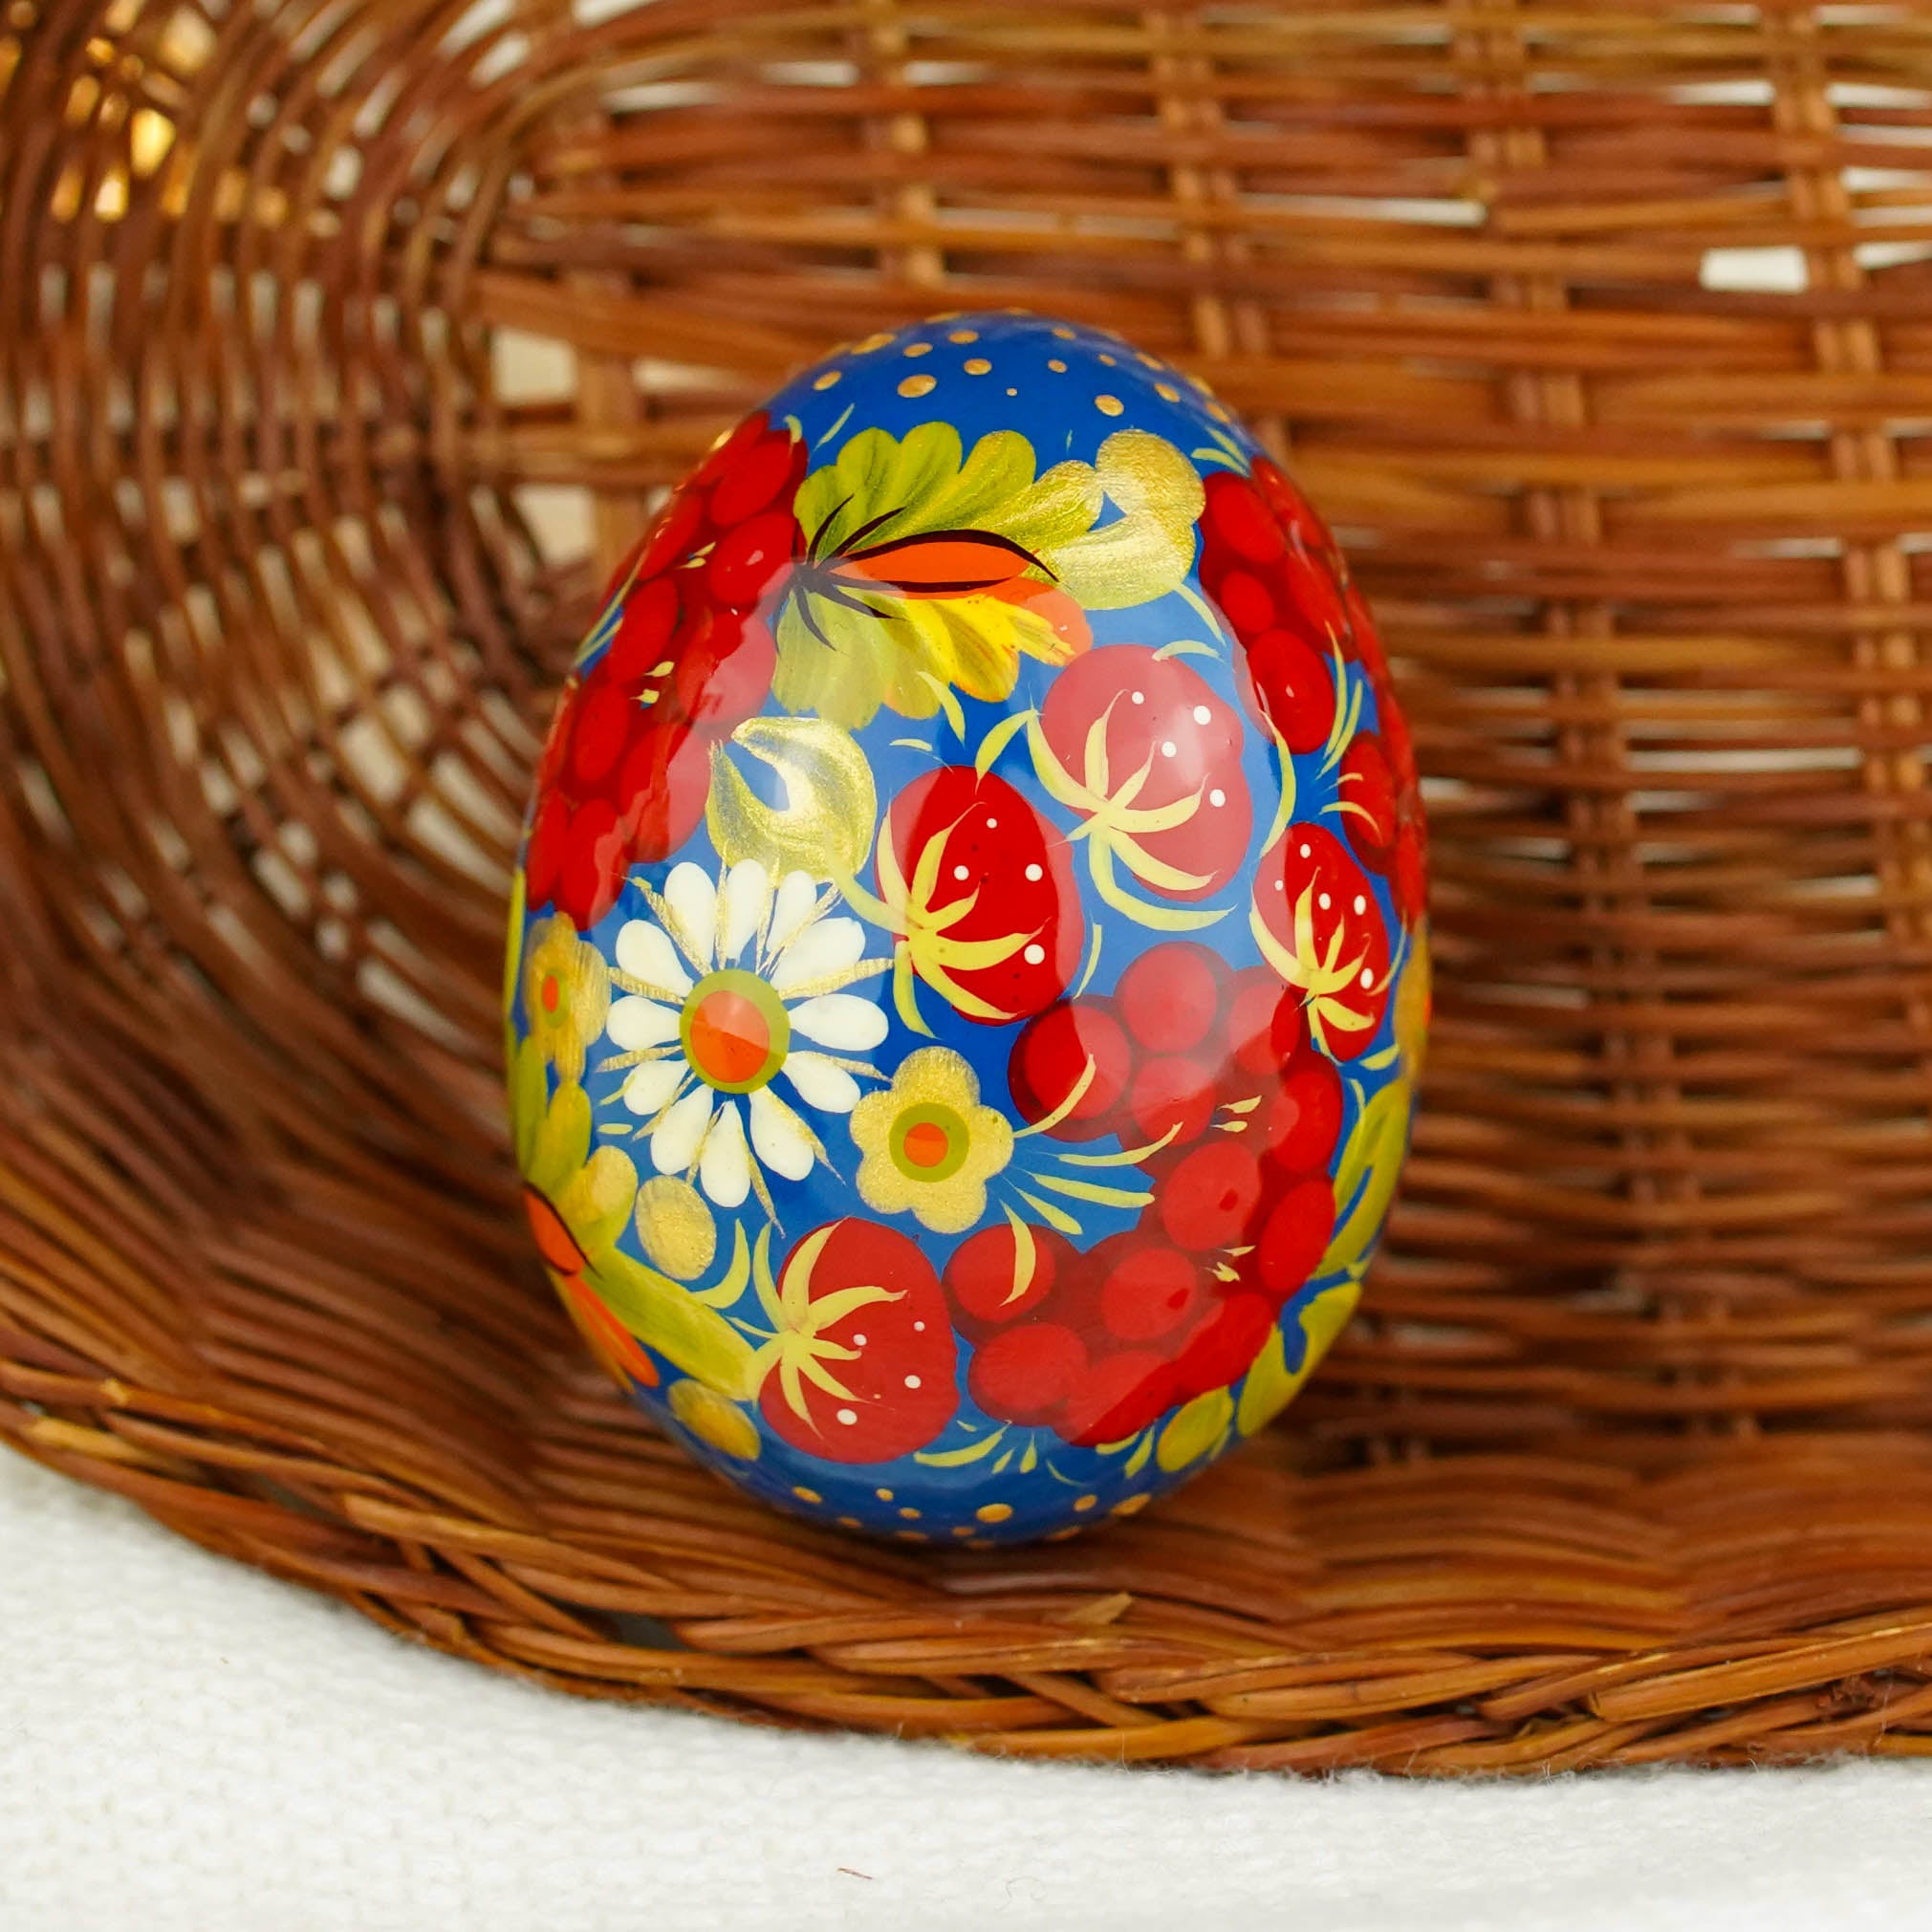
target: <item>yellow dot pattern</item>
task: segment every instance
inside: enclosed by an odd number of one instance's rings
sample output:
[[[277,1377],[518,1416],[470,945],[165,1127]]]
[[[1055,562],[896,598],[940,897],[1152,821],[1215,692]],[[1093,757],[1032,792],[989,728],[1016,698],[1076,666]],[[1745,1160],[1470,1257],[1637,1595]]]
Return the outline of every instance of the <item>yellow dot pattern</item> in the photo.
[[[1155,384],[1157,394],[1163,400],[1171,403],[1178,403],[1181,400],[1181,392],[1171,384],[1164,382]]]
[[[893,338],[891,333],[881,332],[869,336],[852,346],[852,354],[869,354],[889,345]]]
[[[964,372],[969,376],[983,376],[990,373],[992,366],[990,361],[983,358],[972,358],[963,363]]]
[[[918,1520],[921,1514],[917,1509],[908,1506],[900,1508],[899,1514],[903,1519]]]
[[[932,353],[932,343],[918,341],[907,346],[903,353],[909,358],[922,358]]]
[[[921,374],[906,378],[898,384],[898,393],[902,397],[913,399],[929,394],[937,385],[936,379],[929,375]]]
[[[1011,1507],[1006,1503],[993,1502],[981,1506],[975,1512],[978,1521],[988,1524],[996,1524],[1008,1521],[1013,1514]]]
[[[802,1486],[795,1486],[792,1491],[794,1497],[809,1504],[814,1505],[821,1504],[824,1499],[819,1492]]]
[[[1118,417],[1123,411],[1123,405],[1119,399],[1110,394],[1100,394],[1095,400],[1096,408],[1109,417]]]
[[[979,339],[978,332],[971,330],[957,330],[949,333],[947,340],[956,344],[969,344]]]
[[[1073,1507],[1077,1511],[1084,1512],[1093,1509],[1096,1504],[1098,1499],[1096,1495],[1089,1493],[1082,1495],[1075,1500]]]
[[[1065,361],[1058,358],[1051,358],[1046,365],[1053,373],[1065,373],[1068,366]]]
[[[813,386],[815,391],[825,391],[836,385],[841,380],[841,373],[836,370],[823,373],[814,380]]]

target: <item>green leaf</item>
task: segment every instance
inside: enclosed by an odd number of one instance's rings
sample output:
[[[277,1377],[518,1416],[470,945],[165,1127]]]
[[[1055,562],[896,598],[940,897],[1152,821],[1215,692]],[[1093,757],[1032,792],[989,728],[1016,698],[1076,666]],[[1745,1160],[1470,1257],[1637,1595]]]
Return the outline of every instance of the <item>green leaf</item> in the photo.
[[[1339,1222],[1316,1271],[1321,1276],[1361,1268],[1379,1232],[1395,1193],[1406,1149],[1413,1095],[1411,1082],[1400,1078],[1378,1092],[1362,1111],[1345,1147],[1334,1184]]]
[[[733,1326],[678,1284],[619,1250],[610,1252],[585,1272],[585,1280],[629,1333],[706,1387],[733,1400],[749,1400],[758,1392],[751,1347]]]

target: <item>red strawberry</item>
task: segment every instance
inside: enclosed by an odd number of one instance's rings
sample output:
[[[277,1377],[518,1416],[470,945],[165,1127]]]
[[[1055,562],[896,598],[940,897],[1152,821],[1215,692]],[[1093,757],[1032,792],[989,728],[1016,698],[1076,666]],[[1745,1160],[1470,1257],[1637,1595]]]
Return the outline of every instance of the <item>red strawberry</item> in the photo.
[[[1290,825],[1262,857],[1255,878],[1254,901],[1259,932],[1270,965],[1301,994],[1315,1045],[1336,1059],[1352,1059],[1367,1049],[1380,1024],[1389,998],[1389,941],[1368,879],[1341,843],[1322,826],[1305,822]]]
[[[939,1278],[918,1244],[898,1231],[855,1217],[825,1225],[803,1237],[788,1255],[778,1279],[779,1333],[769,1348],[759,1404],[767,1422],[792,1445],[830,1461],[854,1465],[888,1461],[923,1446],[941,1433],[956,1410],[956,1345]]]
[[[1054,1292],[1077,1257],[1066,1237],[1046,1226],[1028,1226],[1032,1248],[1031,1263],[1022,1267],[1012,1226],[1002,1225],[974,1233],[957,1248],[945,1266],[944,1281],[956,1328],[977,1341],[1025,1317],[1034,1315]]]
[[[1336,696],[1334,675],[1323,650],[1302,635],[1277,626],[1261,630],[1235,657],[1236,686],[1248,711],[1260,722],[1270,725],[1292,753],[1311,753],[1324,747],[1335,723]]]
[[[1244,727],[1233,710],[1181,659],[1161,659],[1146,645],[1119,644],[1090,651],[1056,675],[1040,714],[1041,734],[1059,770],[1045,776],[1055,797],[1093,819],[1088,835],[1096,866],[1118,860],[1148,887],[1173,899],[1196,900],[1221,889],[1239,868],[1252,828],[1250,796],[1241,766]]]
[[[1284,554],[1289,537],[1280,515],[1265,499],[1253,480],[1230,471],[1217,470],[1205,478],[1202,522],[1205,545],[1217,553],[1226,552],[1247,567],[1274,565]]]
[[[1111,1114],[1120,1097],[1131,1071],[1132,1049],[1108,1001],[1097,997],[1053,1004],[1029,1023],[1014,1043],[1009,1065],[1009,1084],[1017,1109],[1029,1122],[1039,1121],[1061,1107],[1082,1079],[1091,1061],[1094,1072],[1075,1103],[1048,1132],[1060,1139],[1090,1139],[1111,1130]]]
[[[1005,779],[966,767],[945,767],[917,779],[894,799],[875,863],[879,884],[915,972],[967,1018],[996,1026],[1041,1011],[1058,998],[1080,964],[1085,939],[1084,918],[1066,842]]]

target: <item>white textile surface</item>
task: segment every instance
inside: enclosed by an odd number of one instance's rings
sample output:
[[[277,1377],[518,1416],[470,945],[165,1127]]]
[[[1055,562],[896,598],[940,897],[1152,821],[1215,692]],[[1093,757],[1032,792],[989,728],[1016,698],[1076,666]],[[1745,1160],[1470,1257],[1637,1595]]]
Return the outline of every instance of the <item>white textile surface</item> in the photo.
[[[680,1713],[601,1706],[538,1691],[395,1640],[343,1608],[205,1555],[138,1515],[0,1451],[0,1932],[640,1932],[839,1928],[993,1932],[993,1928],[1484,1932],[1912,1927],[1932,1923],[1932,1766],[1850,1765],[1811,1771],[1603,1775],[1526,1783],[1408,1783],[1364,1775],[1316,1782],[992,1762],[894,1742],[770,1733]]]

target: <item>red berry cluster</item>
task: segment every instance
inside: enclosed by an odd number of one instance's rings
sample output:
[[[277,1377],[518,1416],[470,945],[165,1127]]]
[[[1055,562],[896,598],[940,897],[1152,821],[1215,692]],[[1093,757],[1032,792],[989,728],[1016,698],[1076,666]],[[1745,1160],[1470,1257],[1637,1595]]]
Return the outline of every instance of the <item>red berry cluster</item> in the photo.
[[[567,685],[549,735],[537,779],[538,809],[525,860],[531,906],[554,902],[581,931],[612,907],[631,866],[663,858],[695,832],[708,795],[710,749],[763,705],[776,666],[772,636],[756,612],[802,548],[792,505],[805,467],[805,445],[760,412],[747,419],[673,494],[612,589],[624,599],[609,647],[582,678]]]
[[[1016,1039],[1009,1079],[1019,1111],[1039,1121],[1061,1110],[1093,1065],[1085,1089],[1048,1133],[1072,1140],[1115,1133],[1126,1146],[1163,1143],[1139,1164],[1152,1179],[1153,1201],[1135,1225],[1082,1252],[1051,1228],[1032,1226],[1030,1266],[1010,1226],[986,1229],[962,1244],[944,1271],[955,1325],[977,1344],[967,1374],[973,1398],[989,1415],[1090,1445],[1125,1439],[1171,1407],[1236,1380],[1252,1362],[1286,1302],[1313,1273],[1333,1231],[1335,1206],[1328,1168],[1343,1118],[1342,1085],[1334,1065],[1310,1045],[1299,999],[1265,966],[1233,972],[1208,947],[1182,940],[1153,946],[1127,968],[1113,995],[1062,1002],[1037,1016]]]
[[[1363,808],[1344,814],[1350,843],[1363,864],[1387,877],[1404,924],[1421,915],[1425,898],[1426,857],[1420,791],[1407,729],[1395,704],[1386,660],[1372,620],[1326,526],[1277,466],[1264,457],[1248,476],[1218,470],[1206,479],[1198,575],[1243,646],[1235,665],[1237,690],[1252,715],[1274,729],[1292,753],[1321,749],[1334,727],[1338,699],[1332,669],[1333,653],[1360,663],[1377,699],[1378,730],[1358,732],[1343,756],[1340,779],[1342,800]]]

